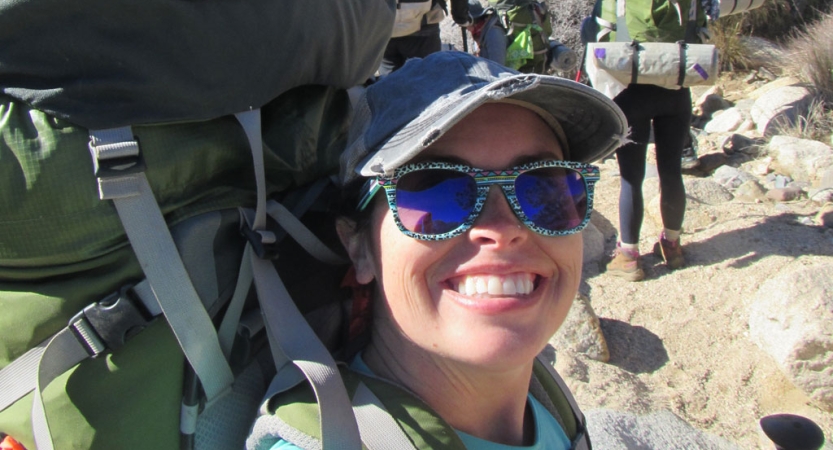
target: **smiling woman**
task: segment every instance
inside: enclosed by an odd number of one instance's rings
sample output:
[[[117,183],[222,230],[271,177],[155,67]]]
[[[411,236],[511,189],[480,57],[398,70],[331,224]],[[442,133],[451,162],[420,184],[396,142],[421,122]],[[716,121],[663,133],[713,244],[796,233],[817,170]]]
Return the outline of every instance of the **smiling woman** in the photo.
[[[371,287],[372,317],[367,345],[351,359],[346,384],[354,373],[361,382],[384,383],[396,389],[393,396],[387,388],[376,390],[381,401],[417,448],[589,448],[579,409],[558,409],[573,399],[551,367],[535,361],[565,318],[580,283],[582,258],[581,231],[589,220],[598,169],[587,163],[611,153],[624,138],[625,119],[613,103],[586,86],[553,77],[520,74],[495,63],[458,52],[443,52],[410,61],[401,69],[370,86],[359,101],[342,165],[341,180],[345,188],[344,214],[337,220],[337,230],[354,267],[355,283]],[[276,433],[256,448],[304,448],[309,442],[297,439],[294,433]],[[298,398],[279,395],[268,404],[273,414],[262,416],[254,429],[267,429],[282,407]],[[396,413],[410,404],[409,413]]]

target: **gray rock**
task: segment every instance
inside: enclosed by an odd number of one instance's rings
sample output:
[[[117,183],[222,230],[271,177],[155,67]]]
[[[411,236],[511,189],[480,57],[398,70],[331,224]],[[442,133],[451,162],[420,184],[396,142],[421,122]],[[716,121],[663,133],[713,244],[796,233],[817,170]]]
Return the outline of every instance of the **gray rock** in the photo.
[[[591,262],[595,262],[597,263],[605,257],[604,250],[604,243],[605,239],[603,235],[591,221],[582,232],[583,242],[583,252],[584,264]]]
[[[706,124],[704,130],[708,133],[724,133],[734,131],[738,128],[745,118],[741,112],[734,108],[723,110],[720,114],[716,114],[713,119]]]
[[[651,449],[680,450],[698,449],[703,450],[740,450],[737,445],[717,436],[696,429],[670,411],[664,410],[641,416],[629,413],[602,409],[586,411],[588,433],[594,448],[609,450],[647,450]]]
[[[610,354],[605,337],[600,326],[600,322],[591,305],[588,297],[580,293],[576,297],[566,319],[554,336],[548,342],[559,352],[565,351],[584,354],[589,358],[597,361],[606,362],[610,359]]]
[[[714,205],[724,203],[732,200],[733,196],[724,186],[711,179],[688,179],[683,182],[685,183],[686,195],[702,203]]]
[[[799,86],[785,86],[773,90],[764,94],[756,100],[750,112],[752,118],[756,124],[758,132],[765,136],[775,135],[779,129],[795,124],[799,116],[806,114],[813,96],[809,89]]]
[[[748,181],[757,179],[754,176],[742,170],[731,166],[723,165],[715,170],[712,175],[712,179],[723,187],[730,189],[734,189]]]
[[[751,202],[763,202],[767,197],[767,192],[761,184],[756,180],[749,180],[738,186],[734,193],[735,199],[737,200]]]
[[[817,141],[784,136],[773,136],[768,146],[768,152],[774,158],[774,162],[783,174],[788,175],[794,179],[808,181],[814,183],[820,181],[829,169],[833,168],[833,149],[825,144]]]
[[[749,322],[750,336],[753,342],[772,357],[791,381],[824,409],[833,411],[833,262],[809,267],[799,264],[761,285],[750,308]]]

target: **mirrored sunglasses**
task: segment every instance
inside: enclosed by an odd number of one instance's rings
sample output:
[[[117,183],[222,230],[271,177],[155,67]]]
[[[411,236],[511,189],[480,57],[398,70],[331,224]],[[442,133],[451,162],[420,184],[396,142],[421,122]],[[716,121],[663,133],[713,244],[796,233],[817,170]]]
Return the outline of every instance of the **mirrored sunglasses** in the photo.
[[[408,236],[422,240],[444,240],[460,235],[471,227],[483,208],[491,185],[499,185],[517,218],[530,229],[544,236],[557,236],[573,234],[582,230],[589,221],[592,208],[594,186],[599,177],[599,168],[590,164],[552,160],[546,160],[527,164],[504,170],[483,170],[460,164],[441,162],[426,162],[407,165],[395,170],[392,177],[380,176],[370,180],[366,186],[366,192],[359,203],[358,210],[364,210],[378,191],[384,188],[391,212],[399,229]]]

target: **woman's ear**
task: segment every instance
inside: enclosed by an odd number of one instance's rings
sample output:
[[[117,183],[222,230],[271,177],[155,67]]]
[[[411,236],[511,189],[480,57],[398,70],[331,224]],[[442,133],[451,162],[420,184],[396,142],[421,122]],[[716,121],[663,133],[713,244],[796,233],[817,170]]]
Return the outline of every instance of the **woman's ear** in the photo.
[[[356,276],[356,280],[361,284],[368,284],[374,280],[373,261],[372,252],[367,244],[367,240],[365,235],[357,230],[355,221],[344,218],[340,218],[336,220],[336,231],[353,264]]]

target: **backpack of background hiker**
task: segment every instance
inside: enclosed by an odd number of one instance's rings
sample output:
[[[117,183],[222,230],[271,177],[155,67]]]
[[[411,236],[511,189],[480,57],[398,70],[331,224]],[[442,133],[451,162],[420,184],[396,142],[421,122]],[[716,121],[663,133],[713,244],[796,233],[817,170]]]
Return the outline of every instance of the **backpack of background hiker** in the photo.
[[[397,0],[396,5],[396,16],[391,37],[395,38],[410,35],[420,30],[423,25],[432,24],[439,24],[444,18],[447,12],[445,1],[429,0]]]
[[[379,64],[394,16],[392,0],[329,1],[184,2],[176,0],[149,0],[140,6],[126,1],[0,1],[0,302],[0,369],[0,430],[29,448],[101,448],[240,448],[269,377],[288,357],[271,351],[258,300],[243,269],[250,253],[261,253],[268,266],[288,225],[277,228],[271,224],[284,210],[274,199],[305,210],[307,185],[336,172],[350,110],[346,88],[365,82]],[[155,209],[134,208],[148,201]],[[291,265],[294,255],[277,265]],[[305,311],[316,305],[301,303]]]
[[[699,0],[597,0],[592,15],[582,22],[581,33],[582,40],[587,44],[585,66],[592,85],[612,98],[628,84],[652,84],[672,89],[697,85],[712,85],[715,81],[719,67],[717,49],[708,43],[707,12]]]
[[[498,20],[507,32],[508,48],[507,46],[505,66],[527,73],[546,73],[547,54],[550,49],[550,42],[549,38],[553,32],[548,10],[545,3],[531,0],[489,0],[490,6],[494,8],[498,16]]]

